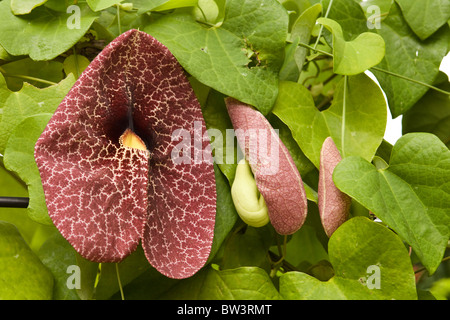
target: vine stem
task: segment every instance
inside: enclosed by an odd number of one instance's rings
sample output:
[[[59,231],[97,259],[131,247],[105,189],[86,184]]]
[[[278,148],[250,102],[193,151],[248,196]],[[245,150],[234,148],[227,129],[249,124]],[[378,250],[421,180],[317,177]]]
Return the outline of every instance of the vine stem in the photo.
[[[123,300],[125,300],[122,286],[120,276],[119,270],[118,263],[115,263],[117,279],[118,279],[118,283],[120,291],[122,301]]]
[[[441,93],[450,96],[450,92],[441,89],[418,80],[414,79],[386,70],[377,67],[373,67],[368,70],[378,71],[379,72],[385,73],[389,75],[397,77],[401,79],[415,83],[424,86]],[[331,53],[321,50],[315,48],[307,44],[303,43],[298,43],[299,46],[306,48],[330,57],[335,57]]]
[[[33,81],[38,82],[49,85],[54,85],[57,83],[50,81],[46,80],[30,76],[22,75],[15,75],[7,73],[4,70],[0,68],[0,71],[3,75],[5,77],[20,78],[18,79]]]
[[[117,14],[118,26],[119,34],[122,34],[121,27],[120,11],[120,5],[118,4],[116,5],[117,9]]]
[[[278,250],[280,256],[278,260],[274,262],[271,258],[271,255],[269,251],[268,253],[268,258],[272,266],[272,269],[270,273],[270,277],[274,277],[279,268],[283,265],[286,256],[287,236],[288,235],[284,235],[283,241],[283,245],[281,246],[279,242],[278,237],[276,237]]]
[[[421,85],[429,88],[439,92],[446,95],[450,95],[450,92],[449,92],[428,84],[424,82],[417,80],[404,76],[376,67],[372,67],[371,70],[373,70],[385,73],[402,79]]]
[[[347,92],[348,88],[347,87],[348,75],[344,76],[344,81],[343,100],[342,120],[341,131],[341,144],[342,158],[346,157],[345,156],[345,137],[346,117],[346,108],[347,96]]]
[[[322,35],[324,26],[322,25],[321,25],[318,36],[315,43],[314,47],[314,51],[317,47],[319,42]],[[324,17],[327,18],[329,14],[331,7],[333,3],[333,0],[330,0],[327,10]]]

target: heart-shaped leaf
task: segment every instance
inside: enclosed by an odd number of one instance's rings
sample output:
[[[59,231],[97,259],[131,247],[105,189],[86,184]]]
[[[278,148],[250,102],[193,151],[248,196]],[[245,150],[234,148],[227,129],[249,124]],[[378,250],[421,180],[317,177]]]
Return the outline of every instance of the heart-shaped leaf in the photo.
[[[378,169],[369,162],[359,157],[351,157],[344,159],[334,170],[333,179],[338,188],[349,195],[370,210],[385,223],[394,230],[411,246],[430,273],[434,272],[440,263],[449,238],[450,214],[450,151],[435,135],[424,133],[410,133],[399,139],[393,148],[388,169]]]
[[[38,255],[39,258],[42,262],[52,273],[54,277],[53,298],[55,300],[78,300],[80,299],[77,293],[77,290],[73,290],[73,288],[67,285],[69,278],[71,275],[68,271],[70,266],[77,265],[76,253],[72,246],[58,233],[56,233],[47,239],[43,245],[39,248]],[[80,268],[80,286],[82,286],[83,278],[88,274]]]
[[[409,255],[400,238],[387,228],[364,217],[354,217],[339,227],[330,239],[328,248],[330,261],[336,274],[330,280],[323,282],[307,274],[298,272],[288,272],[280,277],[280,294],[287,299],[334,300],[346,299],[355,300],[378,299],[417,299],[414,274]]]
[[[402,133],[404,134],[412,132],[428,132],[437,135],[450,149],[450,97],[434,90],[429,90],[414,106],[403,115],[402,122]],[[443,83],[438,86],[442,90],[450,91],[450,83],[445,79]]]
[[[222,93],[254,106],[264,114],[268,113],[272,107],[277,95],[278,87],[278,73],[283,61],[285,42],[287,34],[288,17],[286,11],[277,0],[228,0],[226,4],[225,15],[223,23],[220,27],[207,28],[194,20],[190,13],[181,13],[166,15],[146,26],[144,30],[166,45],[186,70],[198,80]]]
[[[183,281],[172,287],[161,299],[191,300],[191,299],[202,300],[248,300],[273,300],[281,298],[268,275],[263,269],[252,267],[243,267],[241,268],[224,270],[220,271],[210,268],[203,270],[191,278]]]
[[[315,106],[310,92],[301,84],[290,82],[280,82],[279,96],[272,112],[284,122],[290,129],[294,138],[307,157],[319,168],[320,164],[320,152],[323,143],[328,136],[332,138],[343,158],[350,155],[358,155],[371,161],[383,138],[387,119],[387,109],[385,100],[381,90],[366,74],[348,77],[347,86],[345,90],[345,78],[338,84],[333,102],[330,108],[321,112]]]
[[[203,266],[209,256],[213,237],[216,208],[216,188],[209,144],[199,103],[181,67],[167,48],[146,33],[132,29],[115,39],[97,56],[83,73],[59,106],[36,144],[35,157],[41,176],[50,217],[61,233],[83,257],[98,262],[119,262],[135,250],[140,240],[150,263],[162,273],[170,277],[179,278],[191,276]],[[139,143],[144,150],[125,144],[124,132]]]
[[[450,19],[450,3],[446,0],[396,0],[401,9],[406,21],[413,31],[419,36],[421,40],[424,40],[434,33]]]
[[[20,15],[30,13],[34,8],[43,4],[49,0],[11,0],[11,11],[16,15]]]
[[[333,33],[333,50],[334,72],[338,74],[347,75],[353,75],[361,73],[380,63],[384,56],[385,52],[385,44],[383,38],[377,34],[368,32],[360,34],[357,38],[351,41],[345,41],[342,29],[338,22],[328,18],[320,18],[316,21],[323,25]]]
[[[98,14],[93,13],[85,3],[79,3],[77,6],[79,10],[72,13],[60,12],[55,11],[45,6],[40,6],[36,8],[30,13],[26,15],[16,16],[11,12],[10,5],[10,0],[0,1],[0,20],[2,23],[0,26],[0,44],[12,55],[28,55],[34,60],[51,60],[72,47],[87,31],[93,22],[98,16]],[[16,36],[20,33],[20,37]]]

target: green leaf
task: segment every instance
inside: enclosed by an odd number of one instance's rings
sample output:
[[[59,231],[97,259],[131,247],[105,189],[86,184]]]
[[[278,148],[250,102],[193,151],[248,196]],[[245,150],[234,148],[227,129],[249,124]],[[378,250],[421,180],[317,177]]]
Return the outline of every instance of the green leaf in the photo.
[[[34,8],[43,4],[48,1],[46,0],[11,0],[11,11],[12,11],[14,15],[21,15],[30,13]]]
[[[29,55],[32,60],[51,60],[72,47],[87,31],[98,15],[92,12],[86,4],[79,3],[80,12],[69,13],[53,11],[45,6],[41,6],[36,8],[29,14],[18,17],[13,14],[10,9],[10,0],[0,1],[0,35],[0,44],[12,55]]]
[[[214,90],[210,90],[206,102],[202,107],[202,111],[211,140],[211,145],[213,152],[215,162],[227,178],[231,186],[234,179],[237,163],[237,147],[235,143],[234,132],[230,130],[233,126],[229,117],[224,100],[225,96],[222,94]]]
[[[312,172],[315,168],[314,164],[306,157],[293,137],[291,132],[288,126],[281,121],[278,117],[269,115],[268,119],[273,127],[273,128],[278,130],[279,136],[284,145],[286,146],[297,168],[303,179],[305,178],[305,176]],[[304,181],[303,182],[307,198],[309,200],[317,203],[317,192]]]
[[[288,20],[288,15],[286,11],[278,1],[274,0],[229,0],[225,9],[226,15],[222,27],[241,38],[244,42],[247,55],[253,54],[258,58],[254,62],[262,67],[266,67],[277,73],[283,62],[283,54],[287,36]]]
[[[362,9],[357,0],[351,0],[349,1],[333,1],[332,5],[327,18],[334,20],[339,23],[342,28],[344,38],[348,40],[353,40],[359,36],[360,34],[368,31],[367,24],[367,20]],[[322,4],[324,8],[324,12],[328,11],[328,7],[331,1],[332,0],[322,0]],[[327,29],[324,35],[327,41],[331,43],[331,34],[327,35]]]
[[[320,151],[324,140],[329,136],[333,138],[342,156],[359,155],[370,161],[374,155],[383,138],[385,130],[387,107],[381,90],[369,77],[364,74],[348,77],[346,96],[344,100],[344,79],[338,84],[333,102],[330,108],[321,112],[315,106],[310,92],[300,84],[291,82],[284,82],[280,83],[279,95],[273,111],[290,129],[294,138],[306,156],[319,168]]]
[[[379,19],[381,23],[386,17],[389,13],[391,7],[394,1],[395,0],[356,0],[363,9],[368,21],[372,23],[376,27],[377,27],[376,23],[376,19]]]
[[[142,274],[152,267],[151,266],[148,261],[141,246],[137,246],[139,247],[125,259],[117,264],[119,271],[120,282],[123,287]],[[101,300],[109,299],[114,293],[119,291],[118,277],[116,267],[116,263],[101,263],[101,270],[100,279],[95,289],[94,299]]]
[[[247,266],[263,268],[266,272],[270,272],[269,260],[267,258],[267,252],[275,235],[275,231],[271,225],[264,225],[266,226],[256,228],[249,226],[246,227],[244,232],[233,232],[227,240],[224,247],[222,259],[219,264],[221,269],[230,269]]]
[[[0,287],[0,299],[5,300],[19,300],[26,299],[35,300],[52,299],[53,279],[52,275],[31,250],[23,239],[15,226],[9,223],[0,220],[0,281],[2,284]]]
[[[308,219],[306,223],[306,224],[294,234],[287,244],[286,255],[285,259],[295,266],[300,270],[304,269],[306,270],[313,265],[317,265],[320,261],[329,260],[328,255],[322,244],[317,237],[317,232],[314,225],[308,225]],[[308,210],[308,218],[309,218],[312,211]],[[311,209],[311,205],[307,208]]]
[[[27,244],[28,244],[32,251],[36,253],[49,236],[56,232],[57,232],[54,226],[40,224],[29,218],[27,209],[23,208],[0,208],[0,220],[14,224]],[[27,187],[13,173],[8,171],[0,164],[0,195],[10,197],[28,197]]]
[[[87,3],[92,10],[96,12],[99,11],[103,10],[112,6],[120,3],[125,0],[86,0]]]
[[[72,246],[58,233],[56,233],[46,241],[39,249],[38,256],[42,262],[51,272],[54,278],[53,299],[58,300],[79,300],[76,290],[68,287],[67,283],[71,273],[67,272],[69,267],[77,265],[76,253]],[[80,277],[84,275],[80,273]]]
[[[3,108],[3,113],[0,122],[0,153],[4,153],[6,144],[11,133],[18,124],[26,117],[41,113],[53,113],[75,82],[74,75],[69,75],[68,77],[57,84],[43,89],[39,89],[25,82],[20,92],[11,92],[7,87],[3,77],[0,74],[0,101],[4,101]]]
[[[303,176],[307,175],[310,172],[315,169],[314,165],[304,154],[293,137],[291,132],[288,126],[284,123],[277,117],[273,116],[269,116],[268,119],[274,129],[278,130],[279,137],[283,143],[287,148],[300,174]]]
[[[388,17],[383,22],[381,28],[375,30],[384,38],[386,45],[386,53],[385,58],[378,66],[378,67],[400,75],[427,83],[432,84],[439,72],[439,68],[443,58],[447,54],[448,36],[448,27],[443,28],[431,36],[425,41],[420,41],[406,23],[397,5],[395,3],[392,7]],[[427,92],[428,88],[421,85],[380,72],[373,70],[374,75],[376,76],[388,99],[390,110],[394,118],[402,114],[408,110]]]
[[[430,273],[434,272],[440,263],[449,238],[450,214],[450,151],[435,135],[423,133],[410,133],[399,139],[393,148],[388,169],[379,170],[367,161],[359,157],[349,157],[343,160],[334,170],[333,178],[337,187],[363,205],[390,227],[413,248],[418,257]]]
[[[414,106],[403,115],[402,122],[402,130],[403,134],[414,132],[427,132],[432,133],[439,137],[443,141],[446,146],[450,148],[450,96],[438,92],[434,90],[429,90]],[[450,83],[446,82],[438,86],[440,88],[447,91],[450,91]]]
[[[287,30],[288,17],[283,7],[276,0],[229,0],[226,5],[226,13],[223,24],[219,27],[206,28],[195,21],[191,15],[183,12],[166,15],[145,27],[144,31],[155,37],[168,47],[183,67],[198,80],[222,93],[254,106],[266,115],[272,107],[277,95],[278,85],[278,73],[282,63]]]
[[[125,300],[152,300],[159,299],[161,295],[168,291],[171,287],[180,282],[180,280],[169,278],[163,275],[154,268],[150,268],[142,274],[123,288]],[[111,299],[121,299],[121,295],[117,292]]]
[[[409,78],[432,84],[439,72],[439,68],[443,58],[447,53],[447,47],[449,40],[448,26],[443,27],[425,41],[420,40],[407,24],[398,5],[394,2],[390,8],[389,14],[381,22],[381,26],[370,31],[374,32],[383,37],[385,44],[385,57],[377,67]],[[372,69],[387,97],[392,115],[394,118],[404,113],[416,103],[426,92],[428,88],[394,76],[377,71]],[[369,31],[367,24],[367,19],[358,1],[334,1],[328,17],[338,22],[342,27],[345,39],[352,39],[361,33]],[[373,0],[372,4],[379,5],[383,13],[389,5],[383,0]]]
[[[335,276],[326,282],[322,282],[311,276],[300,272],[288,272],[280,277],[280,294],[287,299],[303,299],[320,300],[329,299],[333,300],[340,299],[362,300],[369,299],[417,299],[414,274],[408,252],[399,238],[390,230],[364,217],[355,217],[340,226],[332,236],[329,243],[329,257],[335,271]]]
[[[404,17],[408,24],[416,35],[417,34],[423,41],[435,32],[447,22],[450,18],[450,2],[447,0],[396,0],[402,11]]]
[[[132,1],[133,5],[133,8],[138,10],[137,12],[138,14],[142,14],[151,10],[167,2],[167,0],[134,0]]]
[[[322,10],[321,4],[317,4],[310,7],[303,12],[298,18],[293,25],[291,31],[291,40],[298,39],[298,41],[304,43],[308,44],[310,40],[311,34],[316,23],[317,17],[321,14]],[[297,47],[294,54],[294,58],[297,65],[300,71],[303,69],[303,65],[305,61],[307,53],[307,49],[302,47]]]
[[[10,76],[5,75],[8,88],[12,91],[19,91],[22,87],[25,81],[34,86],[39,88],[48,87],[48,84],[28,79],[25,80],[16,76],[22,76],[31,77],[56,83],[61,81],[63,78],[63,63],[54,60],[50,61],[35,61],[27,57],[28,58],[21,59],[2,65],[2,69]]]
[[[230,185],[224,176],[216,165],[214,165],[216,184],[217,203],[216,206],[216,215],[213,242],[209,259],[210,260],[214,257],[238,219],[238,215],[235,209],[231,196]]]
[[[90,61],[85,57],[81,55],[74,55],[72,54],[65,59],[63,64],[66,75],[73,73],[76,79],[78,79],[81,74],[87,67],[90,63]]]
[[[156,11],[162,11],[186,7],[191,7],[197,5],[198,0],[169,0],[151,10]]]
[[[211,26],[219,26],[222,24],[225,14],[225,10],[226,0],[199,0],[193,11],[197,21],[203,23],[207,24]]]
[[[1,60],[5,61],[8,61],[12,59],[12,57],[0,44],[0,62]]]
[[[192,277],[179,282],[174,286],[167,293],[160,298],[165,299],[190,300],[245,300],[272,300],[280,298],[279,294],[268,275],[264,270],[254,267],[244,267],[219,271],[210,267],[202,270]]]
[[[7,169],[17,174],[27,185],[30,200],[28,207],[28,214],[34,220],[43,224],[52,225],[52,221],[48,215],[45,199],[44,191],[42,185],[38,168],[34,160],[34,147],[37,140],[45,128],[52,115],[48,113],[32,116],[27,118],[14,128],[7,143],[4,156],[4,164]]]
[[[316,21],[323,25],[331,31],[333,35],[333,42],[334,72],[338,74],[347,75],[353,75],[361,73],[380,63],[384,56],[385,52],[385,46],[383,38],[376,34],[367,32],[359,35],[356,39],[349,41],[345,40],[341,26],[336,21],[326,18],[320,18]]]

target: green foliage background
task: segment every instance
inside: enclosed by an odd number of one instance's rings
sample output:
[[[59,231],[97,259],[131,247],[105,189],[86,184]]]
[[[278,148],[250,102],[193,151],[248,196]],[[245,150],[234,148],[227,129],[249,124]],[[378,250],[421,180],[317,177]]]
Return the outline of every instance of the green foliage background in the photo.
[[[28,209],[0,208],[0,299],[121,299],[117,275],[118,270],[125,299],[448,299],[450,295],[450,264],[448,260],[450,225],[450,89],[448,77],[439,71],[440,63],[450,50],[450,3],[446,0],[243,0],[91,0],[84,1],[55,0],[1,0],[0,10],[0,196],[21,196],[31,198]],[[280,137],[288,148],[304,181],[308,197],[308,217],[304,227],[284,240],[270,225],[260,228],[247,227],[236,214],[230,193],[236,164],[215,164],[218,199],[214,241],[209,262],[193,277],[182,280],[167,279],[150,266],[140,248],[119,264],[97,264],[81,258],[55,228],[48,216],[40,178],[33,156],[34,144],[61,101],[93,58],[115,37],[132,28],[147,32],[168,47],[186,71],[201,104],[207,126],[224,132],[232,127],[223,100],[230,96],[256,107],[280,132]],[[328,135],[332,137],[344,158],[334,172],[333,179],[338,188],[353,198],[351,217],[329,238],[324,234],[317,208],[317,189],[320,148]],[[403,135],[393,147],[384,139],[388,107],[394,118],[403,115]],[[81,271],[81,288],[72,290],[67,285],[69,265],[78,265]],[[369,266],[378,266],[381,275],[379,288],[369,288]],[[213,147],[226,157],[224,146],[213,141]],[[377,77],[380,87],[366,73],[368,69]]]

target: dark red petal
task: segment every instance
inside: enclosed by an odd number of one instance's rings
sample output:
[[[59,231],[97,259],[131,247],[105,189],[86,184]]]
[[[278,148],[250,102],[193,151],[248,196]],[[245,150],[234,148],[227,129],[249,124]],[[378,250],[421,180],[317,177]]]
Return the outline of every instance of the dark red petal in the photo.
[[[333,181],[332,176],[334,169],[342,159],[340,153],[331,137],[328,137],[323,143],[320,156],[320,165],[318,189],[318,206],[322,224],[327,235],[330,237],[338,227],[348,219],[351,202],[351,198],[339,190],[335,185]]]
[[[303,224],[307,214],[307,200],[306,195],[301,177],[289,152],[265,117],[259,112],[250,106],[231,98],[227,98],[226,102],[228,111],[239,143],[252,169],[258,189],[263,196],[267,205],[271,223],[279,234],[285,235],[295,233]],[[257,141],[250,138],[252,131],[257,133]],[[275,157],[271,155],[272,147],[275,151]],[[244,135],[239,134],[239,130],[243,130]],[[263,141],[266,135],[267,141]]]
[[[152,155],[150,160],[148,221],[145,227],[142,242],[145,254],[152,265],[162,273],[173,278],[186,278],[198,271],[208,259],[213,239],[216,208],[216,186],[209,141],[202,138],[207,137],[205,124],[199,103],[187,79],[178,63],[172,55],[167,54],[166,59],[145,70],[154,71],[160,81],[153,95],[138,94],[136,100],[138,104],[156,106],[138,115],[143,123],[152,123]],[[180,163],[172,161],[172,152],[174,147],[180,144],[181,140],[177,139],[175,132],[179,129],[184,130],[184,135],[189,136],[189,140],[184,142],[191,146],[191,153],[188,157],[189,163]],[[153,46],[149,45],[143,52],[151,52]]]
[[[209,252],[213,234],[215,211],[215,189],[213,166],[203,162],[200,166],[181,169],[173,165],[170,158],[171,148],[171,134],[176,129],[192,126],[197,119],[204,126],[199,105],[181,67],[166,47],[144,32],[130,30],[117,38],[106,47],[85,71],[61,104],[36,145],[35,153],[36,161],[40,170],[50,216],[64,237],[86,258],[100,262],[120,261],[134,250],[143,234],[145,225],[157,226],[159,234],[166,235],[177,219],[177,237],[182,240],[196,232],[195,226],[189,226],[189,219],[179,216],[181,204],[170,201],[175,194],[183,202],[182,209],[191,206],[194,195],[188,193],[186,185],[195,190],[205,190],[206,202],[200,211],[203,218],[207,221],[201,244],[181,240],[175,245],[165,247],[152,255],[158,243],[168,243],[165,237],[154,238],[144,235],[143,246],[150,261],[157,269],[161,265],[159,257],[169,256],[171,262],[181,260],[178,251],[193,249]],[[126,129],[131,127],[150,149],[150,159],[146,151],[127,148],[120,145],[119,138]],[[205,261],[202,255],[194,263],[198,269]],[[167,200],[164,207],[153,200],[157,197]],[[175,176],[166,170],[174,167],[179,170]],[[190,174],[198,168],[195,178]],[[159,222],[169,220],[169,225]]]

